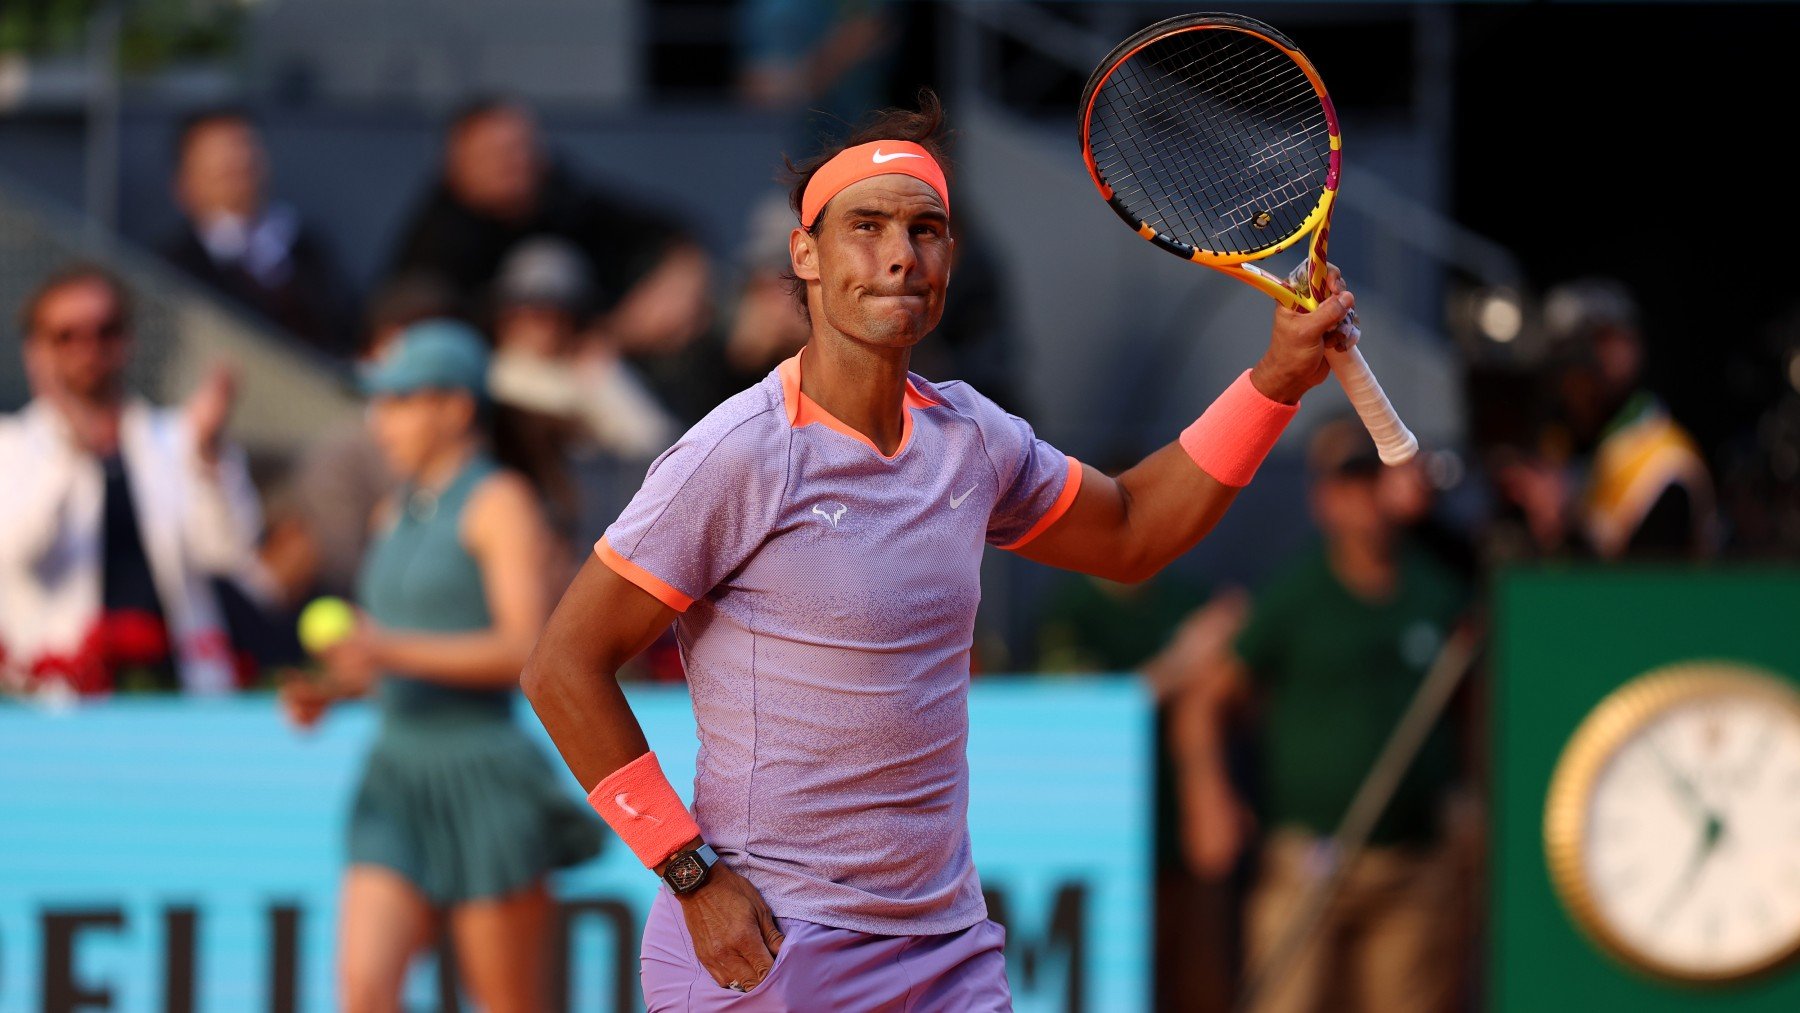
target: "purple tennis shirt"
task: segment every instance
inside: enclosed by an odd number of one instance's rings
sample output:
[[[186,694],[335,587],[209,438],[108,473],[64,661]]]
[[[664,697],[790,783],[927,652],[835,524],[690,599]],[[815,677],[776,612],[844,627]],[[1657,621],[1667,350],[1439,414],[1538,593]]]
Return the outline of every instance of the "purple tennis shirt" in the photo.
[[[870,933],[915,936],[963,930],[987,917],[968,839],[967,693],[983,544],[1012,550],[1032,540],[1065,512],[1080,486],[1081,466],[1036,437],[1030,426],[959,381],[937,385],[909,376],[902,443],[891,458],[801,393],[799,354],[757,384],[724,402],[652,464],[643,486],[595,548],[601,560],[681,613],[676,626],[700,737],[693,810],[707,841],[758,888],[775,915]]]

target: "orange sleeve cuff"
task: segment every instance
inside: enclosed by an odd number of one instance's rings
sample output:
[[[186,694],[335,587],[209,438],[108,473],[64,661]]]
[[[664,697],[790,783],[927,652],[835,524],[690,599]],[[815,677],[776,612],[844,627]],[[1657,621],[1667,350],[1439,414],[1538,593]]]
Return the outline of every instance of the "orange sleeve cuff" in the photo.
[[[1061,492],[1051,506],[1019,539],[997,548],[1008,551],[1016,550],[1033,541],[1059,519],[1070,507],[1078,494],[1084,474],[1082,464],[1074,457],[1066,455],[1068,474]]]
[[[594,551],[599,559],[621,576],[678,612],[685,612],[693,603],[693,599],[644,568],[621,555],[603,537],[595,543]]]

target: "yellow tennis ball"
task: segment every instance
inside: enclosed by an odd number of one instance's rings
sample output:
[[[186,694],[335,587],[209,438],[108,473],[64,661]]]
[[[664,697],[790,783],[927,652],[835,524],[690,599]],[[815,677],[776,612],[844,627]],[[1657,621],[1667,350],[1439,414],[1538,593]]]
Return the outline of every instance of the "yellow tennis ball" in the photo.
[[[298,621],[298,639],[305,650],[314,655],[323,653],[350,636],[357,625],[357,616],[352,606],[341,598],[328,596],[314,599],[300,613]]]

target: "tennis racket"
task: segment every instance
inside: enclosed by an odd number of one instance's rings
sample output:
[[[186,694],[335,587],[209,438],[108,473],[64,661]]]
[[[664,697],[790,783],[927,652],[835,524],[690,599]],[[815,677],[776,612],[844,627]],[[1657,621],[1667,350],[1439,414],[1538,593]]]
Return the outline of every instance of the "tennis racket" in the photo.
[[[1292,41],[1263,22],[1232,14],[1194,14],[1161,21],[1126,39],[1104,58],[1087,81],[1080,103],[1080,137],[1087,169],[1100,194],[1127,225],[1157,247],[1247,282],[1290,308],[1309,312],[1329,295],[1326,250],[1339,179],[1341,140],[1335,109],[1315,68]],[[1344,351],[1327,347],[1327,359],[1388,464],[1402,464],[1416,453],[1417,441],[1395,412],[1357,346]],[[1285,279],[1253,263],[1284,251],[1310,233],[1309,258]]]

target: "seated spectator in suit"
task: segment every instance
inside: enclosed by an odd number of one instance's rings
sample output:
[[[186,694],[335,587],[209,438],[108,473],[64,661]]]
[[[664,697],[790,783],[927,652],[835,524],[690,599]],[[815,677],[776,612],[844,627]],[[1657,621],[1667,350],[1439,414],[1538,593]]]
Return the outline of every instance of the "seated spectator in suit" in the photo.
[[[268,158],[249,115],[237,110],[213,110],[187,119],[178,135],[174,196],[185,220],[164,245],[164,256],[200,281],[328,355],[347,358],[356,350],[348,289],[325,248],[290,205],[267,197]]]

